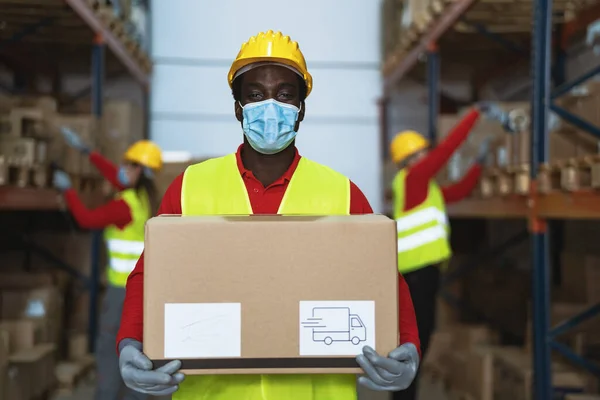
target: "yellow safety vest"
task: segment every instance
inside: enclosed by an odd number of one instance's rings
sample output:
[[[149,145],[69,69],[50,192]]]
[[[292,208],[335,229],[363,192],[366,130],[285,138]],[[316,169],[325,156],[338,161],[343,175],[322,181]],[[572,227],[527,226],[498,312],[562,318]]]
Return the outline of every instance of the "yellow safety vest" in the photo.
[[[144,235],[145,223],[151,216],[151,209],[148,197],[145,191],[138,192],[134,189],[127,189],[117,194],[115,198],[124,200],[130,209],[132,221],[122,229],[112,225],[104,229],[104,236],[108,251],[108,256],[109,262],[107,276],[109,284],[113,286],[125,288],[128,276],[133,270],[144,248]]]
[[[450,231],[445,208],[443,196],[439,187],[433,179],[429,183],[427,199],[416,207],[408,211],[404,211],[406,170],[402,169],[395,177],[393,182],[394,200],[394,217],[397,223],[398,239],[398,268],[400,273],[406,273],[434,264],[442,262],[450,258],[451,254],[450,244],[448,239]]]
[[[173,395],[173,400],[356,400],[355,375],[334,375],[225,375],[187,376],[177,392]],[[253,213],[246,188],[238,169],[235,153],[227,156],[210,160],[188,167],[184,174],[181,197],[182,211],[183,215],[247,215]],[[289,215],[348,215],[350,208],[350,183],[347,178],[329,168],[302,157],[287,188],[278,213]]]

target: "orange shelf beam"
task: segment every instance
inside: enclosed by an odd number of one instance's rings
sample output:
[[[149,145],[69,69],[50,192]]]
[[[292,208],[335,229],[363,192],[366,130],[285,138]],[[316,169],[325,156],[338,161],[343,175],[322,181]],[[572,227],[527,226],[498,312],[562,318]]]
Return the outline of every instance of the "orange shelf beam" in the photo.
[[[580,192],[569,193],[565,192],[558,192],[545,195],[540,195],[537,202],[538,208],[538,213],[541,218],[550,219],[600,219],[600,193],[593,191],[584,191]]]
[[[475,198],[467,199],[457,203],[448,205],[446,210],[450,218],[491,218],[496,219],[519,218],[526,218],[528,215],[528,198],[523,196],[509,196],[493,198],[481,199]]]
[[[61,196],[56,190],[50,189],[26,188],[22,188],[10,186],[2,186],[0,189],[0,210],[27,211],[47,211],[60,210],[62,206]]]

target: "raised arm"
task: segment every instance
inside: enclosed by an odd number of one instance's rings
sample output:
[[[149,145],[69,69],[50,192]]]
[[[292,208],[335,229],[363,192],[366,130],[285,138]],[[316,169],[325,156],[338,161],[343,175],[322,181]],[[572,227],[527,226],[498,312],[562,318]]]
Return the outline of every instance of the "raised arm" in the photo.
[[[480,164],[475,163],[462,178],[461,180],[453,184],[441,188],[444,199],[447,204],[458,202],[469,196],[474,189],[480,177],[482,168]]]
[[[98,152],[92,151],[89,155],[89,159],[99,171],[105,179],[109,181],[118,191],[125,189],[119,182],[117,177],[118,173],[118,168],[111,161],[107,159]]]

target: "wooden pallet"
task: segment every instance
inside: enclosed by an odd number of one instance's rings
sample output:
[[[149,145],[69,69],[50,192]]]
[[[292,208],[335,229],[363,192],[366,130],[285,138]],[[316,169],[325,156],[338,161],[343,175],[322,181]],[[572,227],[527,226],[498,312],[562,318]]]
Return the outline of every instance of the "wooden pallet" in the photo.
[[[77,387],[82,383],[86,381],[93,369],[94,363],[94,359],[92,355],[84,357],[76,361],[67,361],[58,363],[55,368],[55,373],[58,387],[55,392],[55,395],[71,395]]]

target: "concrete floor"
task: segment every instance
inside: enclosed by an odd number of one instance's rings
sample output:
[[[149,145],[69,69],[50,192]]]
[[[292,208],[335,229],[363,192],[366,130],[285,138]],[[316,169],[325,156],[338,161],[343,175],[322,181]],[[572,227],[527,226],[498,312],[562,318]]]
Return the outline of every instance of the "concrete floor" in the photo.
[[[426,377],[423,377],[421,385],[422,389],[418,400],[448,400],[442,388]],[[52,400],[88,400],[93,399],[93,384],[87,384],[78,388],[72,396],[57,396]],[[389,400],[390,396],[385,393],[372,392],[362,388],[359,388],[359,400]],[[153,398],[151,399],[164,400],[169,400],[165,398]]]

